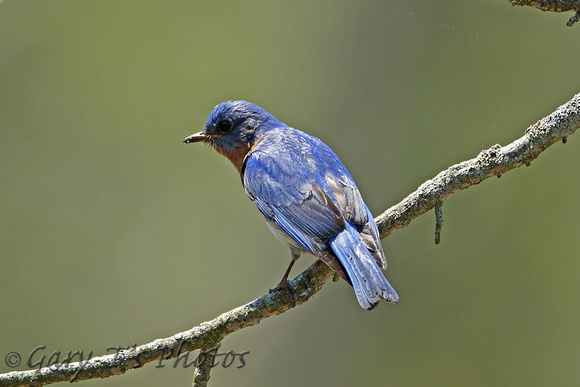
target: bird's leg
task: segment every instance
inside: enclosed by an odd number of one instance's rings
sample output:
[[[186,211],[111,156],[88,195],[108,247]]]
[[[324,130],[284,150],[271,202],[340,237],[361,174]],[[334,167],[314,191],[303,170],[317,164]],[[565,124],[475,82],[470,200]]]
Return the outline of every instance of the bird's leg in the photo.
[[[287,269],[278,285],[274,288],[269,290],[269,293],[271,293],[284,289],[290,293],[292,295],[291,291],[290,291],[288,279],[287,279],[294,264],[299,257],[300,255],[300,251],[296,249],[291,248],[291,254],[292,256],[291,261]]]

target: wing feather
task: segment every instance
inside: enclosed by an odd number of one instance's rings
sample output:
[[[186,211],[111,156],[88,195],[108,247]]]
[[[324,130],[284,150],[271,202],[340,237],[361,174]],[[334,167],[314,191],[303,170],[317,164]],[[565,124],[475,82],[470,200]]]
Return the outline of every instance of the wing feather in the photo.
[[[266,218],[273,222],[287,234],[303,249],[321,258],[321,252],[329,247],[329,239],[337,235],[345,229],[345,220],[354,225],[364,244],[369,250],[381,268],[386,267],[386,262],[376,227],[373,218],[351,176],[335,154],[321,141],[289,128],[284,132],[273,133],[261,141],[247,156],[244,169],[243,182],[246,193]]]

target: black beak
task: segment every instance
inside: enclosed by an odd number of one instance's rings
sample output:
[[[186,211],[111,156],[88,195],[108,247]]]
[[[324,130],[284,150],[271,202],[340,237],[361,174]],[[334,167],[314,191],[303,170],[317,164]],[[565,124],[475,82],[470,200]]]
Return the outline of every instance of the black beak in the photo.
[[[185,144],[197,142],[201,142],[205,141],[208,137],[203,132],[199,132],[189,136],[182,141],[185,143]]]

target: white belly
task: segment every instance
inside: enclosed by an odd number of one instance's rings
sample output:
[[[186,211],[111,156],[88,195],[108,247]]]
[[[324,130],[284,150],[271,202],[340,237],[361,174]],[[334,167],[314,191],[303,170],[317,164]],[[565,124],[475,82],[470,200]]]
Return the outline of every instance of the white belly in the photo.
[[[268,226],[277,239],[284,245],[292,249],[295,249],[299,251],[303,251],[301,247],[287,234],[273,222],[267,219],[265,219]]]

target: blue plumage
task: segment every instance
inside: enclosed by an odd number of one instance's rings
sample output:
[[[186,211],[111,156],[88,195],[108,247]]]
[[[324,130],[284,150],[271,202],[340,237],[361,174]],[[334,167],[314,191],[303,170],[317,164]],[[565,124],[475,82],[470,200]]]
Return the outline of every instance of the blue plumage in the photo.
[[[282,123],[256,105],[243,101],[221,103],[215,107],[209,116],[204,130],[185,139],[185,143],[202,141],[209,144],[232,161],[240,173],[245,191],[261,212],[275,235],[291,249],[293,259],[279,287],[287,285],[286,278],[294,262],[303,250],[321,259],[353,286],[358,302],[363,308],[373,309],[381,298],[396,304],[398,296],[381,271],[386,265],[377,227],[351,176],[332,150],[321,141]]]

